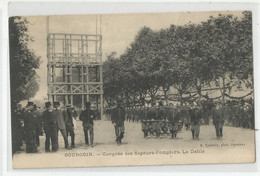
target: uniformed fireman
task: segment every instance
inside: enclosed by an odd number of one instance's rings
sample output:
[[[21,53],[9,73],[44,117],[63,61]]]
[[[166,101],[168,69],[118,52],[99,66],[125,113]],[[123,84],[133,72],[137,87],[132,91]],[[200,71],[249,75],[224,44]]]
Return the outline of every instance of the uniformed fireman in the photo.
[[[218,103],[214,109],[213,107],[212,113],[213,119],[213,123],[215,127],[217,139],[221,139],[223,136],[223,127],[225,119],[224,120],[225,115],[224,113],[224,109],[220,103]]]
[[[86,145],[89,146],[89,144],[92,148],[93,147],[94,135],[94,123],[93,121],[95,117],[95,115],[94,111],[90,109],[91,105],[90,101],[85,103],[86,109],[83,111],[82,111],[79,118],[82,122],[83,130],[84,130],[85,140]],[[88,135],[88,131],[89,133],[89,138]]]
[[[124,136],[125,129],[124,125],[125,117],[125,111],[121,104],[121,102],[118,102],[116,107],[112,110],[111,119],[113,125],[115,129],[116,139],[117,144],[120,145],[122,141],[122,139]]]
[[[192,139],[198,140],[199,138],[200,131],[201,119],[201,112],[199,108],[200,107],[194,106],[192,106],[190,111],[191,121],[191,125]]]
[[[148,111],[148,107],[144,107],[141,109],[140,116],[142,123],[142,130],[144,134],[144,137],[147,137],[150,129],[150,123],[148,115],[149,109]]]
[[[155,126],[156,138],[160,137],[161,130],[164,124],[165,118],[165,116],[164,111],[162,106],[163,106],[162,102],[159,102],[159,106],[156,107],[155,112],[155,119],[153,120],[157,121],[155,123],[156,125]]]
[[[174,108],[171,104],[168,108],[166,116],[167,116],[168,123],[169,125],[169,129],[171,134],[171,138],[175,139],[177,137],[178,129],[178,119],[179,121],[177,114],[177,110],[175,109]]]
[[[187,104],[186,103],[182,109],[183,122],[185,126],[185,129],[188,131],[190,128],[191,120],[189,110],[189,108]]]

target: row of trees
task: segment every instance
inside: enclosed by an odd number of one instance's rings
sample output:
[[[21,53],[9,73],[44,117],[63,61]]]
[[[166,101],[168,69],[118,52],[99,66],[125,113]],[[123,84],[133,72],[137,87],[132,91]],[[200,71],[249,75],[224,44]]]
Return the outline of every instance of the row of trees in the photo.
[[[220,14],[216,17],[209,17],[209,19],[199,24],[188,24],[181,26],[172,25],[168,28],[155,31],[147,27],[143,27],[136,36],[134,41],[121,56],[117,56],[115,52],[111,53],[104,64],[104,93],[105,99],[110,106],[119,101],[124,102],[127,107],[137,103],[144,104],[147,96],[151,96],[151,103],[153,104],[159,90],[163,90],[167,102],[168,100],[168,94],[171,86],[177,91],[176,98],[182,105],[187,100],[184,95],[190,93],[191,91],[196,92],[196,97],[199,101],[203,97],[202,90],[206,87],[217,87],[221,94],[221,99],[224,103],[226,97],[232,98],[229,93],[235,88],[242,87],[253,92],[253,62],[252,39],[252,12],[244,11],[242,17],[235,17],[232,15],[224,15]],[[193,98],[190,95],[189,99]]]
[[[9,38],[10,48],[9,52],[10,56],[10,79],[11,87],[10,85],[11,93],[11,103],[14,104],[18,103],[21,101],[26,100],[34,96],[39,88],[38,77],[35,70],[39,68],[40,62],[40,57],[36,56],[35,52],[28,47],[29,43],[33,41],[32,37],[28,34],[28,28],[29,22],[26,18],[15,16],[17,17],[9,17]]]

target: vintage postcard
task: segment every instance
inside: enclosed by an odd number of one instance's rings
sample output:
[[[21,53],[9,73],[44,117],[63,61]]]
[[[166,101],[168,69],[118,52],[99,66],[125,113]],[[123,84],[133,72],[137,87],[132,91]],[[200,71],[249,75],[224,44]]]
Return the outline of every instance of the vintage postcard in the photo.
[[[229,163],[255,163],[255,136],[253,66],[252,11],[213,11],[211,12],[196,12],[83,15],[37,16],[14,16],[9,18],[11,115],[12,141],[12,168],[92,167],[97,166],[126,166],[149,165],[194,164]]]

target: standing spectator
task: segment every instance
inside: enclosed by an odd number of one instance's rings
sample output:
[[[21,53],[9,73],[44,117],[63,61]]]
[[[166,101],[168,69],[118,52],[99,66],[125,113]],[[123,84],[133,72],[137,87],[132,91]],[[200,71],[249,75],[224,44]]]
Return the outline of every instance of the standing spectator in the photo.
[[[68,140],[66,132],[66,126],[65,121],[66,123],[68,116],[67,118],[67,114],[66,111],[60,109],[60,102],[54,102],[54,110],[52,112],[52,117],[54,120],[55,118],[57,122],[56,125],[57,123],[57,128],[56,135],[58,136],[58,131],[60,131],[62,135],[64,140],[65,146],[66,149],[70,149],[70,146],[68,144]],[[57,146],[58,144],[58,137],[57,138]]]
[[[43,124],[43,128],[45,133],[45,152],[50,152],[50,142],[51,140],[52,150],[56,151],[55,150],[55,147],[54,147],[56,140],[54,136],[52,135],[51,130],[52,125],[51,122],[51,115],[52,109],[51,102],[46,102],[45,105],[45,109],[42,115]]]
[[[71,107],[71,105],[66,105],[67,116],[68,118],[66,124],[66,128],[67,136],[69,136],[70,134],[71,138],[71,147],[74,148],[75,146],[75,138],[74,127],[73,118],[77,117],[77,110],[76,112],[75,108]]]
[[[35,153],[39,151],[37,151],[36,136],[36,130],[37,126],[36,115],[34,111],[34,106],[33,102],[28,102],[27,106],[27,110],[25,114],[24,121],[25,134],[26,152],[29,153]]]
[[[36,124],[37,122],[36,131],[36,142],[37,146],[40,146],[40,140],[39,136],[42,135],[42,115],[40,113],[39,108],[35,103],[34,106],[34,110],[33,110],[36,116]]]

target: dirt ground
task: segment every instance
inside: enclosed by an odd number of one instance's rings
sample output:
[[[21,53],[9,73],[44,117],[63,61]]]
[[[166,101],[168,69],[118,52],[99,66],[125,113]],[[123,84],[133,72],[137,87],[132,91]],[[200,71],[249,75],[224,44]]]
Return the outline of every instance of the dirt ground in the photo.
[[[75,122],[75,143],[76,147],[71,150],[64,149],[63,137],[59,133],[59,144],[60,148],[58,152],[45,153],[44,144],[45,140],[45,136],[40,136],[40,153],[30,154],[25,153],[25,144],[22,151],[13,155],[13,168],[35,168],[58,167],[76,167],[99,166],[151,165],[185,164],[212,163],[233,163],[254,162],[255,158],[254,130],[230,127],[223,127],[223,140],[217,140],[215,133],[215,129],[213,125],[204,125],[200,127],[200,136],[199,140],[192,140],[191,135],[191,131],[187,131],[183,128],[177,136],[177,139],[171,139],[169,135],[162,135],[159,139],[151,135],[144,139],[141,129],[141,123],[125,122],[125,136],[122,141],[121,145],[116,145],[114,128],[111,121],[98,120],[94,122],[94,147],[86,147],[84,140],[84,134],[80,120]],[[70,136],[69,141],[70,144]]]

